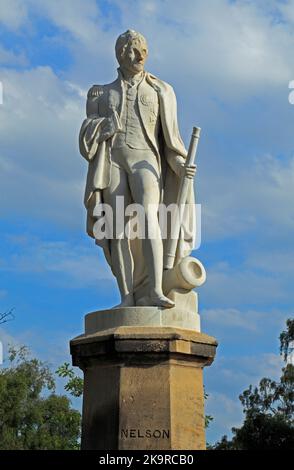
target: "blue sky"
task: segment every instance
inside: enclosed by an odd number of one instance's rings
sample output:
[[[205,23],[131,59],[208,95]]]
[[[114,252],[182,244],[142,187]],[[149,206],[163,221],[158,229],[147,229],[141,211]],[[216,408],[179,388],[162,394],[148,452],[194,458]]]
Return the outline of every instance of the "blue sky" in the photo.
[[[119,301],[116,285],[102,255],[85,233],[85,212],[83,206],[83,194],[86,166],[78,151],[77,138],[80,125],[84,117],[86,91],[94,83],[105,83],[114,79],[117,67],[113,50],[116,37],[128,28],[139,30],[148,40],[150,53],[146,68],[173,86],[177,94],[180,129],[187,144],[193,124],[202,127],[196,183],[197,202],[202,204],[202,245],[195,254],[207,267],[207,282],[199,291],[202,330],[218,339],[220,344],[214,364],[204,372],[208,395],[207,412],[215,416],[206,437],[211,443],[241,423],[242,413],[237,396],[250,384],[255,384],[263,376],[278,377],[281,364],[278,352],[278,337],[287,317],[293,317],[293,278],[294,178],[293,133],[294,106],[289,103],[289,82],[294,79],[294,1],[268,1],[186,0],[184,4],[175,0],[98,1],[88,0],[0,0],[0,80],[3,85],[3,102],[0,106],[0,312],[14,307],[16,319],[0,328],[0,337],[5,345],[9,342],[25,344],[54,367],[68,359],[68,340],[81,332],[84,314],[92,310],[109,307]]]

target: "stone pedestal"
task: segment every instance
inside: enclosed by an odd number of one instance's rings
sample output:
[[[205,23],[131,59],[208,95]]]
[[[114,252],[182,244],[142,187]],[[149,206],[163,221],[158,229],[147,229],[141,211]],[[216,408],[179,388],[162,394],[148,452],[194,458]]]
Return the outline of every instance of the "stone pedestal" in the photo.
[[[194,330],[168,326],[119,326],[94,332],[97,322],[87,317],[86,322],[86,333],[71,341],[71,352],[74,365],[79,366],[84,372],[84,386],[82,436],[82,449],[103,450],[146,449],[159,450],[169,449],[180,450],[205,449],[203,374],[203,367],[212,364],[217,344],[215,339]]]

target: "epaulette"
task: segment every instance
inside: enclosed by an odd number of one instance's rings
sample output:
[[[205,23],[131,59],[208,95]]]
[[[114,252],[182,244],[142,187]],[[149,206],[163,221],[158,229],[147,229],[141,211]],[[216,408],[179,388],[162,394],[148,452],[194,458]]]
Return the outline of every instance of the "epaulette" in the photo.
[[[103,85],[93,85],[89,90],[87,96],[89,98],[95,98],[101,96],[103,93]]]

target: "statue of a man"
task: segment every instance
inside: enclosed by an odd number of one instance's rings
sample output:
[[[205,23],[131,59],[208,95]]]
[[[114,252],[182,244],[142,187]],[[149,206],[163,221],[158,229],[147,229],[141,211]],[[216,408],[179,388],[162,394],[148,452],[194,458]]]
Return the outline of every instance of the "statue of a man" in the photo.
[[[158,217],[158,205],[163,202],[167,204],[175,203],[180,180],[184,173],[191,181],[188,198],[191,204],[194,200],[192,180],[195,174],[195,165],[184,166],[187,153],[179,133],[177,121],[176,100],[172,87],[146,71],[144,65],[148,55],[147,43],[142,35],[132,30],[128,30],[118,37],[115,48],[116,56],[119,63],[117,79],[112,83],[104,85],[95,85],[88,91],[87,108],[87,117],[83,123],[80,134],[80,152],[89,163],[85,197],[85,204],[88,212],[87,233],[94,238],[93,228],[95,224],[95,207],[103,202],[115,208],[118,195],[123,197],[125,206],[131,203],[142,204],[146,215],[146,234],[151,226],[153,235],[142,240],[130,240],[126,237],[115,238],[115,230],[113,239],[95,240],[103,248],[107,259],[117,280],[121,296],[121,306],[147,305],[169,308],[174,306],[174,302],[163,294],[162,285],[165,246],[162,240]],[[177,255],[178,260],[190,254],[192,246],[190,236],[183,235],[178,244]],[[143,304],[140,296],[140,290],[145,292]]]

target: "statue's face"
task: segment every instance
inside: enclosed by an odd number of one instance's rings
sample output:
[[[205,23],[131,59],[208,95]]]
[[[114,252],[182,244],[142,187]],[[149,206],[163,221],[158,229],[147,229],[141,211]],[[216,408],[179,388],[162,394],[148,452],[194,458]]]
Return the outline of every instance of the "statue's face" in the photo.
[[[129,43],[126,50],[121,62],[121,66],[127,70],[132,73],[138,73],[144,70],[144,65],[148,54],[147,47],[146,43],[137,39],[135,39]]]

